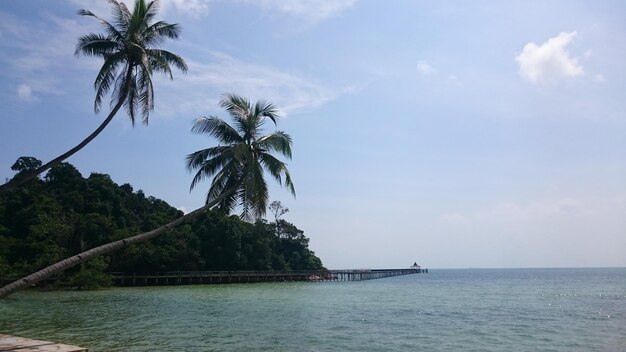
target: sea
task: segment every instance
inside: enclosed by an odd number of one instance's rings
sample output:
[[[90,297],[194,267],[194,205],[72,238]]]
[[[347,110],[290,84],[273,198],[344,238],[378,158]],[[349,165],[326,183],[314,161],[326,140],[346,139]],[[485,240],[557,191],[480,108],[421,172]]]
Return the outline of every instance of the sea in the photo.
[[[302,282],[114,288],[94,291],[19,292],[0,301],[0,333],[88,347],[90,352],[133,351],[508,351],[551,351],[555,352],[588,351],[626,352],[626,268],[570,269],[432,269],[427,273],[356,282]]]

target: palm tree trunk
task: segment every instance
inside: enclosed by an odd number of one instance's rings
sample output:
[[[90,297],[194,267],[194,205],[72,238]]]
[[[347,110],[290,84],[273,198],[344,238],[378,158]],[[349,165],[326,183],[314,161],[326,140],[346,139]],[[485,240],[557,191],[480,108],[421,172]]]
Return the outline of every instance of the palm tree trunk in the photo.
[[[12,180],[0,186],[0,191],[8,191],[16,188],[33,179],[38,175],[59,164],[80,150],[95,138],[107,126],[118,111],[123,106],[124,100],[120,100],[99,127],[80,143],[65,153],[61,155],[40,167],[22,176]]]
[[[123,105],[126,99],[126,94],[123,94],[121,98],[110,112],[104,121],[101,123],[99,127],[80,143],[68,151],[40,167],[30,172],[28,172],[23,176],[15,178],[0,186],[0,192],[4,191],[8,191],[16,188],[33,179],[42,173],[59,164],[83,148],[102,132]],[[132,70],[128,70],[127,82],[130,81]],[[128,83],[123,90],[128,91]]]
[[[137,235],[96,247],[86,251],[60,261],[34,273],[0,288],[0,299],[16,291],[33,285],[50,276],[93,258],[125,247],[133,244],[151,239],[164,233],[168,230],[190,221],[217,204],[224,198],[232,193],[236,189],[231,189],[200,208],[156,229]]]

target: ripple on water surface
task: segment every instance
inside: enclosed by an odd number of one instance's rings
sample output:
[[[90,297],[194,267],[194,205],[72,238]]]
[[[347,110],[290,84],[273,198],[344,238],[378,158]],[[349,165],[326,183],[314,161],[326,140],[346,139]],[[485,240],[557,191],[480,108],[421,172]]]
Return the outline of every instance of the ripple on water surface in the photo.
[[[359,282],[335,283],[283,283],[124,288],[85,292],[20,292],[0,302],[0,333],[10,334],[86,346],[92,351],[300,351],[537,351],[621,351],[626,344],[626,269],[512,269],[508,270],[433,270],[428,274],[406,276]]]

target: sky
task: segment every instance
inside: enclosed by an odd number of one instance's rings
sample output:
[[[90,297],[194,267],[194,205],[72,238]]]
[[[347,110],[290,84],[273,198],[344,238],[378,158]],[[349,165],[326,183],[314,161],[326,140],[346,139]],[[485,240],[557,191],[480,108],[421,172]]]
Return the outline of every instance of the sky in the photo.
[[[408,267],[414,262],[430,268],[577,267],[626,266],[626,1],[502,1],[246,0],[162,0],[158,18],[182,26],[180,40],[164,42],[163,47],[184,57],[190,70],[185,74],[174,70],[174,78],[154,76],[155,106],[147,125],[132,126],[127,115],[120,112],[100,136],[69,160],[87,177],[91,172],[108,173],[117,184],[128,183],[187,212],[203,205],[209,181],[188,192],[192,177],[183,165],[186,154],[215,145],[215,140],[189,132],[196,117],[212,115],[228,118],[217,103],[225,92],[275,103],[282,113],[277,127],[293,136],[293,159],[287,162],[298,197],[275,185],[270,188],[270,200],[280,200],[290,211],[283,217],[305,231],[311,247],[329,269]],[[108,104],[96,115],[93,110],[93,83],[102,61],[74,54],[77,39],[83,34],[104,32],[95,19],[76,15],[82,7],[110,20],[111,6],[104,0],[0,1],[0,180],[14,176],[10,167],[19,156],[34,156],[46,162],[77,144],[100,124],[108,112]]]

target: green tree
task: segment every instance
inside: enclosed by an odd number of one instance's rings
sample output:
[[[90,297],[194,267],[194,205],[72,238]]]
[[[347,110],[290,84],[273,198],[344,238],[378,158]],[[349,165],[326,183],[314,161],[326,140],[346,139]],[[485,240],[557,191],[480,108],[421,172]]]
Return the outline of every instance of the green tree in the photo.
[[[161,72],[172,78],[171,65],[186,73],[188,67],[181,57],[157,47],[167,39],[178,39],[180,32],[179,26],[162,21],[153,22],[158,10],[158,1],[137,0],[131,13],[124,3],[113,0],[109,0],[113,7],[113,24],[86,10],[79,10],[79,15],[95,17],[103,26],[106,34],[91,33],[79,38],[75,54],[99,57],[105,60],[93,83],[96,90],[94,106],[96,113],[100,110],[103,98],[112,90],[111,104],[112,109],[100,126],[80,143],[68,151],[47,163],[19,174],[10,181],[0,186],[0,190],[8,190],[19,186],[65,160],[83,148],[99,134],[110,122],[122,106],[126,108],[132,124],[134,125],[136,116],[140,115],[144,124],[148,123],[149,112],[154,108],[154,97],[151,77],[153,72]]]
[[[34,157],[23,156],[17,159],[17,160],[11,167],[12,170],[18,172],[18,174],[34,170],[42,166],[42,162]]]
[[[207,133],[218,138],[219,142],[227,144],[206,149],[190,154],[187,158],[188,169],[200,168],[193,179],[191,189],[204,178],[215,175],[204,206],[153,230],[98,246],[65,259],[0,288],[0,299],[18,290],[34,284],[48,277],[91,259],[156,237],[195,219],[214,206],[219,205],[222,210],[229,210],[233,208],[236,200],[240,200],[244,210],[241,216],[262,216],[267,208],[268,192],[263,173],[264,167],[281,185],[283,173],[285,178],[284,183],[295,196],[295,189],[285,164],[272,156],[269,152],[276,151],[291,158],[291,138],[284,132],[278,131],[265,136],[260,135],[265,118],[269,118],[276,123],[277,111],[274,105],[258,102],[253,106],[246,99],[228,93],[222,101],[222,105],[236,121],[237,130],[216,117],[202,118],[194,126],[192,131],[198,133]]]
[[[262,136],[262,128],[266,119],[271,119],[276,125],[277,108],[272,104],[261,101],[252,104],[245,98],[231,94],[226,94],[220,104],[227,111],[234,122],[234,127],[217,116],[202,117],[196,120],[191,132],[202,134],[206,134],[217,139],[220,145],[197,151],[187,156],[187,167],[189,171],[197,170],[191,184],[190,189],[194,188],[201,180],[214,176],[206,198],[207,203],[226,193],[219,203],[219,207],[230,212],[238,205],[242,206],[240,218],[247,220],[258,219],[266,213],[268,199],[268,188],[263,173],[264,169],[281,185],[287,186],[295,197],[295,189],[285,163],[273,156],[271,152],[277,152],[288,158],[292,157],[291,146],[292,142],[290,136],[281,130]]]
[[[281,225],[280,227],[281,222],[280,217],[288,212],[289,212],[289,208],[283,207],[281,202],[279,201],[273,201],[269,206],[270,211],[273,215],[275,220],[275,225],[276,235],[281,238]]]

